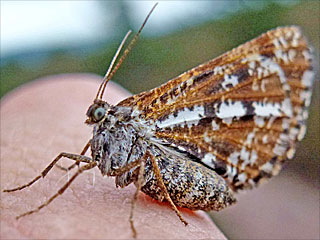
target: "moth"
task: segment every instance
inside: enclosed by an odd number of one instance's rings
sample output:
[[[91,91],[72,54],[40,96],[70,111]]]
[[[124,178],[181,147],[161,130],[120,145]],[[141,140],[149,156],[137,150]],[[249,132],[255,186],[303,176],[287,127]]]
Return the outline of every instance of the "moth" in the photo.
[[[86,123],[93,127],[93,135],[80,154],[60,153],[41,174],[25,185],[3,191],[8,192],[20,190],[31,185],[44,176],[64,157],[75,161],[68,169],[78,166],[77,171],[59,191],[39,207],[17,217],[29,215],[40,210],[65,191],[78,175],[97,166],[103,175],[114,177],[116,186],[123,188],[132,183],[136,185],[137,189],[133,199],[130,217],[130,224],[135,237],[136,233],[133,222],[133,212],[137,194],[141,191],[159,201],[167,201],[183,223],[187,224],[177,207],[184,207],[192,210],[219,211],[236,202],[234,194],[241,190],[253,188],[273,176],[278,174],[285,159],[293,158],[297,142],[304,137],[306,130],[306,123],[312,92],[313,73],[312,54],[307,42],[300,29],[296,26],[280,27],[270,31],[218,57],[192,69],[156,88],[127,98],[114,106],[103,100],[103,94],[107,84],[129,52],[154,8],[154,5],[139,31],[131,42],[114,68],[113,66],[130,32],[124,38],[115,56],[92,104],[88,109]],[[84,155],[90,148],[91,158]]]

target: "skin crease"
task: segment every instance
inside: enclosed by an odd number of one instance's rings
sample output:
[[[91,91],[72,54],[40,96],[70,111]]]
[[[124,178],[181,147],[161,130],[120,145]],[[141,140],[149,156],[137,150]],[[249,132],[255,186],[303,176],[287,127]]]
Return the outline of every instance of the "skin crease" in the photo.
[[[102,177],[97,168],[88,171],[79,176],[66,191],[47,207],[32,215],[16,220],[15,216],[37,207],[55,193],[68,180],[68,174],[56,168],[50,171],[48,175],[30,187],[23,190],[11,193],[2,193],[3,189],[12,188],[30,181],[35,177],[61,152],[79,153],[91,136],[92,129],[84,124],[86,111],[96,94],[101,78],[94,75],[84,74],[67,74],[47,77],[26,85],[10,93],[2,99],[1,106],[1,229],[0,235],[1,239],[15,238],[58,239],[127,239],[132,237],[129,221],[131,202],[136,188],[132,185],[122,189],[116,189],[113,177]],[[134,214],[134,221],[139,238],[185,239],[226,239],[221,232],[204,212],[200,211],[194,212],[187,209],[180,209],[184,218],[190,224],[186,227],[183,225],[167,203],[159,203],[143,193],[139,193]],[[103,98],[111,104],[115,104],[130,94],[114,83],[109,83]],[[60,164],[64,166],[70,166],[74,161],[63,159]],[[69,177],[75,172],[71,171]]]

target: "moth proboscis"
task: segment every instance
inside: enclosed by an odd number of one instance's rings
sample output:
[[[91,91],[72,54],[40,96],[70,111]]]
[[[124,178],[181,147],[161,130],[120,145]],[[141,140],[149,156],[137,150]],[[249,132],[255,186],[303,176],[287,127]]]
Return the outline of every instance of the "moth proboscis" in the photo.
[[[105,87],[133,46],[155,6],[148,15],[140,29],[128,46],[114,68],[112,68],[130,31],[120,45],[101,84],[96,97],[88,110],[86,123],[93,126],[93,135],[80,154],[60,153],[39,176],[23,186],[3,191],[8,192],[20,190],[31,185],[49,172],[61,158],[65,157],[75,161],[67,170],[79,166],[78,170],[60,190],[39,207],[17,217],[29,215],[40,210],[65,191],[78,175],[97,166],[103,175],[115,177],[116,186],[125,187],[132,183],[136,185],[137,189],[133,199],[130,215],[130,223],[134,236],[136,236],[133,220],[134,203],[140,190],[155,199],[168,202],[183,223],[187,225],[177,207],[184,207],[194,210],[221,210],[235,202],[234,193],[244,189],[252,188],[278,173],[284,160],[293,157],[297,141],[302,139],[306,130],[305,124],[311,99],[313,78],[312,55],[307,42],[297,26],[281,27],[270,31],[208,62],[186,72],[157,88],[130,97],[113,106],[102,100]],[[91,149],[91,157],[84,156],[88,149]]]

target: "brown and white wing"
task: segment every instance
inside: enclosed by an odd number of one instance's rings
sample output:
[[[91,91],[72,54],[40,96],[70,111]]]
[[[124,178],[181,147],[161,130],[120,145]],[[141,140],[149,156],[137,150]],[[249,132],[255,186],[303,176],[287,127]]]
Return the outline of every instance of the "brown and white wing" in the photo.
[[[307,108],[310,104],[313,73],[310,49],[299,28],[293,26],[279,28],[270,31],[251,41],[244,44],[221,56],[195,68],[159,87],[124,100],[120,105],[133,107],[135,114],[144,119],[153,123],[156,127],[156,137],[162,139],[191,153],[208,166],[221,173],[235,190],[255,185],[265,178],[277,174],[280,168],[280,164],[284,159],[293,157],[296,141],[302,139],[305,132],[305,121],[308,115]]]

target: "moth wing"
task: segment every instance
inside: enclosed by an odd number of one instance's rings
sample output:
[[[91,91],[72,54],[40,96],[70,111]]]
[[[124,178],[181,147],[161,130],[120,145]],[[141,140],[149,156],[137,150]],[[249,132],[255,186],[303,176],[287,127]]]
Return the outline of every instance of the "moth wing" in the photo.
[[[308,115],[307,108],[310,104],[313,73],[310,50],[299,28],[293,26],[279,28],[270,31],[253,40],[242,45],[221,56],[195,68],[183,74],[163,85],[150,91],[134,96],[119,104],[133,107],[135,114],[144,119],[153,122],[156,127],[156,137],[194,155],[203,163],[223,175],[235,190],[254,186],[267,177],[277,174],[284,159],[293,157],[296,141],[303,138],[306,128],[304,123]]]
[[[206,63],[196,67],[160,86],[151,90],[131,97],[118,104],[122,106],[131,106],[141,117],[162,122],[170,118],[165,124],[158,124],[162,127],[178,123],[170,120],[181,111],[183,115],[207,115],[225,118],[243,115],[238,106],[241,101],[250,104],[246,107],[244,115],[251,115],[251,110],[256,110],[254,115],[269,116],[289,116],[298,115],[304,119],[303,109],[310,104],[313,73],[311,67],[311,54],[306,41],[298,27],[293,26],[289,27],[281,27],[270,31]],[[225,107],[231,102],[238,111],[230,111],[233,106]],[[192,114],[187,114],[193,109],[197,110]]]
[[[290,129],[289,124],[289,119],[284,117],[269,117],[247,116],[238,119],[234,119],[230,122],[224,119],[214,118],[204,118],[197,122],[187,122],[183,125],[177,125],[171,128],[159,129],[156,133],[157,138],[177,149],[183,152],[187,152],[193,156],[192,160],[197,161],[212,169],[220,175],[224,177],[231,187],[235,190],[250,188],[275,175],[280,171],[282,162],[287,158],[292,158],[294,153],[295,145],[295,130]]]

